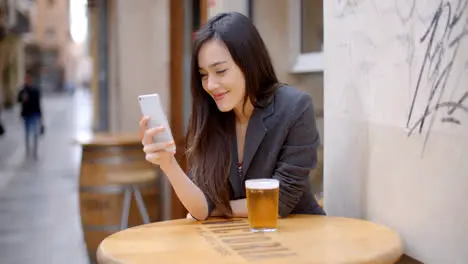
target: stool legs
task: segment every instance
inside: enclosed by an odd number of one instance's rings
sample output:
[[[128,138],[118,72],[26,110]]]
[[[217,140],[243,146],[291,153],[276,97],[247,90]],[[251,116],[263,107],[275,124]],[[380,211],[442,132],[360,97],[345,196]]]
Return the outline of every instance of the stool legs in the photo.
[[[133,192],[139,211],[144,223],[146,224],[150,223],[150,219],[141,193],[138,187],[134,185],[130,185],[125,187],[124,200],[121,218],[120,229],[122,230],[127,228],[128,226],[128,220],[130,211],[132,192]]]
[[[124,202],[122,212],[120,228],[122,230],[128,227],[128,221],[129,213],[131,202],[131,195],[132,189],[129,187],[125,187],[124,200]]]
[[[146,224],[150,223],[150,219],[141,193],[138,187],[137,187],[133,185],[132,187],[137,204],[138,207],[142,218],[144,223]]]

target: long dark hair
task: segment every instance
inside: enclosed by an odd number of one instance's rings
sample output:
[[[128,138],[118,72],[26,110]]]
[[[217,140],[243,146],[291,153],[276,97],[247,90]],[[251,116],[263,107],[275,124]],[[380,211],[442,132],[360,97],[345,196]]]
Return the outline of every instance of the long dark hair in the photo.
[[[244,106],[248,99],[257,108],[266,106],[261,103],[268,101],[275,94],[278,81],[266,47],[259,33],[249,18],[236,12],[222,13],[212,18],[196,32],[193,48],[191,71],[192,110],[186,140],[186,151],[188,162],[194,182],[212,201],[215,207],[225,216],[232,216],[229,197],[228,179],[232,158],[232,143],[235,136],[235,116],[233,111],[223,113],[219,111],[214,101],[208,93],[203,89],[199,72],[198,55],[201,46],[208,41],[214,39],[221,41],[225,44],[237,66],[241,69],[245,78],[246,93],[244,99]]]

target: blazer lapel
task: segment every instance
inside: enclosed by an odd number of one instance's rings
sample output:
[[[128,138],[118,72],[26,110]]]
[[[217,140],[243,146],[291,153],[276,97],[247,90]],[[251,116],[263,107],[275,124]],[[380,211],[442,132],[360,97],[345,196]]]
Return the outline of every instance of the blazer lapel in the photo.
[[[256,108],[253,113],[249,121],[247,129],[244,147],[243,164],[243,181],[251,163],[253,158],[256,153],[258,148],[267,132],[268,128],[265,124],[265,119],[274,113],[274,100],[265,108]]]
[[[233,137],[233,141],[232,146],[233,144],[232,160],[228,179],[232,188],[235,200],[237,197],[241,197],[246,194],[245,193],[244,184],[243,186],[242,181],[239,177],[238,172],[237,159],[238,161],[237,145],[237,141],[235,137]]]

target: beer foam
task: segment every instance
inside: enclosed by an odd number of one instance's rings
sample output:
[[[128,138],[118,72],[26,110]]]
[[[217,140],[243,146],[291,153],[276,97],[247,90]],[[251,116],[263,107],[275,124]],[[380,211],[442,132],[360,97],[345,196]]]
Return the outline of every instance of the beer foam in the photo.
[[[251,189],[265,189],[263,190],[270,189],[274,189],[279,188],[279,181],[275,179],[254,179],[250,180],[247,180],[245,183],[246,188]]]

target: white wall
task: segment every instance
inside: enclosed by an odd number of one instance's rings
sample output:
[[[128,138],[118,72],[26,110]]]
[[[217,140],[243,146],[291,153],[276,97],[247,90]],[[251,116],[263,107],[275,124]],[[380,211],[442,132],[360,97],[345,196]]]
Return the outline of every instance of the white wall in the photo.
[[[139,94],[154,93],[159,93],[165,109],[169,114],[170,104],[169,67],[169,43],[170,39],[169,30],[169,0],[140,0],[136,1],[116,0],[114,9],[111,13],[110,52],[110,68],[111,74],[110,79],[110,127],[112,132],[138,132],[138,121],[141,116],[137,98]]]
[[[209,18],[214,16],[219,13],[223,12],[227,12],[236,11],[241,13],[245,15],[249,15],[248,14],[247,0],[214,0],[212,5],[210,6],[208,3],[208,16]],[[206,1],[209,2],[211,1]]]
[[[468,101],[467,97],[451,114],[445,102],[457,103],[464,95],[468,97],[468,35],[464,34],[456,46],[449,46],[468,26],[468,7],[460,8],[466,1],[446,0],[398,1],[325,1],[325,134],[325,209],[331,215],[360,217],[384,224],[398,231],[404,240],[407,254],[425,263],[468,263]],[[430,112],[426,119],[421,134],[417,129],[409,136],[410,131],[424,114],[427,106]],[[442,10],[436,24],[431,24],[441,2],[451,7],[451,15],[447,8]],[[439,79],[444,80],[430,100],[431,91]],[[447,21],[454,21],[455,16],[460,16],[458,22],[447,28]],[[428,48],[429,39],[434,31],[433,46]],[[408,117],[415,96],[412,117]],[[420,40],[429,29],[429,35],[425,40]],[[438,111],[434,109],[437,103],[442,104]],[[442,74],[444,69],[448,70],[446,75]],[[431,56],[424,56],[428,50]],[[437,44],[442,49],[436,50]]]
[[[300,24],[295,24],[290,21],[301,14],[294,10],[289,0],[275,0],[274,4],[269,0],[254,0],[254,9],[253,20],[264,41],[272,60],[273,65],[280,81],[287,83],[297,88],[310,94],[312,97],[317,113],[323,112],[323,73],[310,73],[296,74],[292,73],[292,67],[300,51]],[[323,137],[323,119],[319,116],[317,123],[321,137]]]

